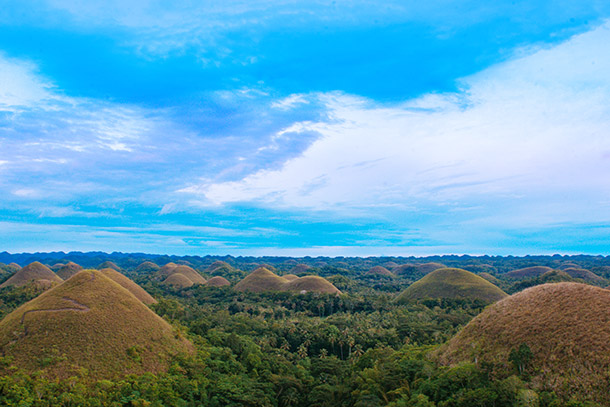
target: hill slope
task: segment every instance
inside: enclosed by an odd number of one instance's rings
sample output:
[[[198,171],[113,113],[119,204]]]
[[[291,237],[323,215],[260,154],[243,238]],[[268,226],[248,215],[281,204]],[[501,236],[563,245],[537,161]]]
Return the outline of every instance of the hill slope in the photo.
[[[283,291],[289,291],[302,293],[311,292],[334,294],[340,294],[341,292],[331,283],[322,277],[316,276],[305,276],[286,282],[281,289]]]
[[[280,291],[283,285],[289,281],[275,274],[266,268],[264,267],[259,267],[234,286],[235,290],[240,291],[251,291],[255,292],[270,291]]]
[[[496,301],[507,296],[501,289],[479,276],[465,270],[454,268],[442,268],[434,271],[428,274],[421,279],[410,286],[397,297],[395,301],[402,302],[416,299],[435,298],[476,299],[491,302]]]
[[[504,275],[506,278],[517,279],[538,277],[552,270],[552,268],[544,266],[534,266],[513,270],[509,272]]]
[[[181,289],[190,287],[194,285],[194,284],[189,278],[184,275],[180,273],[173,273],[162,282],[163,285],[170,286]]]
[[[152,296],[141,287],[130,279],[121,273],[113,269],[109,268],[106,268],[99,271],[103,274],[126,289],[142,302],[147,305],[153,304],[157,302]]]
[[[3,283],[0,287],[15,286],[22,286],[32,282],[42,281],[45,286],[49,283],[61,283],[62,279],[52,272],[49,268],[38,262],[33,262],[17,271],[16,273]]]
[[[216,276],[209,279],[206,284],[208,286],[214,287],[229,286],[230,282],[226,279],[220,276]]]
[[[190,352],[192,345],[184,339],[177,339],[171,326],[142,303],[128,291],[97,270],[85,270],[63,283],[46,292],[15,310],[0,322],[0,352],[13,358],[13,364],[30,372],[41,370],[45,376],[64,378],[74,374],[77,368],[85,368],[92,379],[111,378],[130,373],[158,372],[166,370],[172,354]]]
[[[597,287],[576,283],[556,283],[533,287],[493,304],[461,330],[458,334],[439,350],[438,355],[441,361],[448,364],[474,360],[494,363],[500,369],[510,370],[509,354],[511,350],[525,343],[532,352],[532,383],[539,388],[551,388],[565,397],[574,395],[581,399],[592,399],[604,405],[610,405],[610,393],[607,388],[608,372],[610,368],[610,291]]]
[[[69,262],[58,269],[57,273],[56,273],[62,280],[66,280],[75,275],[82,270],[83,270],[83,267],[73,262]]]

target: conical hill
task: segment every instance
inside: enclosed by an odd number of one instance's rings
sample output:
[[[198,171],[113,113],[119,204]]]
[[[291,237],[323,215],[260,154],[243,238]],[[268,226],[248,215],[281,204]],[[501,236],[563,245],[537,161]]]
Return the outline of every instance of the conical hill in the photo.
[[[580,400],[596,401],[602,405],[610,405],[610,393],[608,389],[608,373],[610,369],[610,291],[597,287],[576,283],[556,283],[536,286],[515,294],[488,307],[439,350],[438,355],[441,362],[450,364],[468,361],[496,366],[497,373],[510,374],[518,368],[510,354],[523,346],[529,349],[530,359],[521,361],[522,367],[531,377],[531,382],[535,387],[555,391],[565,399],[573,396]]]
[[[465,270],[454,268],[442,268],[434,271],[428,274],[410,286],[399,295],[396,300],[400,302],[419,299],[433,298],[476,299],[488,302],[494,302],[507,296],[507,294],[499,288],[483,278]]]
[[[32,282],[43,280],[44,285],[47,286],[47,282],[54,283],[61,283],[62,279],[52,272],[49,268],[38,262],[34,262],[17,271],[16,273],[3,283],[0,287],[15,286],[22,286]]]
[[[226,279],[220,276],[216,276],[209,279],[206,284],[208,286],[214,287],[229,286],[230,282]]]
[[[185,276],[195,284],[205,284],[206,282],[205,278],[195,270],[188,266],[184,265],[180,265],[171,270],[171,274],[179,273]]]
[[[117,271],[121,271],[120,267],[113,262],[111,261],[106,261],[98,265],[97,269],[100,270],[106,268],[111,268]]]
[[[129,291],[137,298],[145,304],[148,305],[153,304],[157,302],[152,296],[141,287],[130,279],[121,273],[113,269],[109,268],[101,269],[100,272]]]
[[[505,278],[517,279],[538,277],[552,270],[552,268],[545,266],[534,266],[513,270],[505,274]]]
[[[41,370],[44,375],[53,378],[65,378],[85,370],[91,379],[114,378],[128,374],[157,373],[166,370],[174,354],[191,352],[192,346],[186,339],[178,337],[172,327],[128,291],[97,270],[84,270],[63,283],[46,292],[15,310],[0,322],[0,353],[12,358],[12,364],[29,372]]]
[[[176,263],[170,262],[161,267],[158,271],[156,275],[156,279],[162,280],[166,279],[171,273],[173,269],[174,269],[179,266]]]
[[[82,270],[84,268],[74,262],[70,262],[60,267],[56,274],[63,280],[67,280],[68,279]]]
[[[271,271],[264,267],[259,267],[234,286],[236,291],[250,291],[254,292],[271,291],[281,291],[282,286],[287,282],[287,280],[275,274]]]
[[[170,286],[181,289],[190,287],[194,284],[189,278],[184,275],[180,273],[173,273],[162,282],[163,285]]]
[[[304,276],[288,282],[282,286],[282,291],[289,291],[301,293],[314,292],[332,294],[340,294],[341,292],[334,285],[324,278],[317,276]]]
[[[366,275],[379,275],[391,277],[394,274],[391,272],[386,268],[382,266],[374,266],[366,272]]]
[[[156,264],[150,261],[145,261],[139,265],[135,268],[135,272],[140,273],[151,273],[151,274],[159,271],[160,267]]]

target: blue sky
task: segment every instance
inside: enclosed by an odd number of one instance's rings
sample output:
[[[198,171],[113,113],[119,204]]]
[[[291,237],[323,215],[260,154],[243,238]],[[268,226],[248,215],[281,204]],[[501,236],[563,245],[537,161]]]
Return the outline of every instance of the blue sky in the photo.
[[[179,5],[151,0],[93,2],[82,0],[9,0],[0,11],[0,223],[0,251],[92,250],[181,254],[376,255],[579,253],[610,254],[610,3],[598,1],[431,1],[416,5],[405,2],[331,1],[181,1]]]

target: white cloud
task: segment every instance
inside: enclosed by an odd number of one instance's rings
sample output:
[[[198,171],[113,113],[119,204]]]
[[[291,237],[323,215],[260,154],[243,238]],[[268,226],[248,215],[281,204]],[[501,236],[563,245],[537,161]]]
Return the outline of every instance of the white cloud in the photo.
[[[35,105],[44,100],[52,98],[52,93],[53,85],[44,79],[38,76],[35,65],[27,62],[8,58],[0,52],[0,111],[14,111],[16,108]]]
[[[212,204],[255,201],[278,207],[345,210],[387,204],[415,205],[424,202],[440,205],[470,206],[473,202],[503,200],[545,202],[562,196],[566,203],[587,197],[607,202],[610,189],[610,133],[610,25],[608,24],[549,49],[525,50],[523,56],[491,68],[462,80],[463,91],[456,94],[424,96],[397,106],[376,106],[367,100],[343,94],[322,94],[317,97],[328,109],[329,121],[314,123],[297,123],[285,130],[291,132],[306,131],[319,133],[320,137],[298,157],[289,160],[278,170],[261,170],[235,181],[194,185],[182,191],[198,194]]]

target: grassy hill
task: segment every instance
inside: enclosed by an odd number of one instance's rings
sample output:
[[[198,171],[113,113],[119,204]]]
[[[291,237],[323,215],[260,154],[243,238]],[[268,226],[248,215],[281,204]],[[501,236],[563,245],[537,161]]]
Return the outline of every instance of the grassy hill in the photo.
[[[292,281],[298,279],[299,277],[293,274],[284,274],[286,275],[282,275],[281,277],[288,281]]]
[[[600,285],[607,285],[607,280],[586,269],[569,267],[562,270],[573,278],[581,279],[587,282]]]
[[[390,276],[388,277],[394,276],[394,274],[384,267],[380,266],[374,266],[366,272],[366,275],[375,275]]]
[[[292,268],[290,271],[291,274],[298,274],[306,272],[311,269],[311,267],[305,264],[298,264],[293,267]]]
[[[99,271],[103,274],[126,289],[142,302],[147,305],[153,304],[157,302],[152,296],[141,287],[137,284],[119,272],[110,268],[106,268]]]
[[[289,281],[275,274],[271,271],[263,267],[259,267],[234,286],[235,290],[240,291],[250,291],[254,292],[273,291],[280,291],[283,285]]]
[[[112,378],[131,373],[159,372],[167,369],[173,354],[191,352],[192,345],[184,339],[177,337],[172,327],[128,291],[97,270],[84,270],[65,282],[44,293],[15,310],[0,322],[0,352],[12,358],[12,364],[30,372],[41,370],[44,376],[63,378],[76,374],[84,368],[91,379]]]
[[[121,270],[119,266],[113,262],[111,261],[104,261],[104,262],[98,265],[97,268],[99,270],[106,268],[110,268],[120,272]]]
[[[172,269],[171,274],[177,273],[181,274],[185,276],[195,284],[205,284],[206,282],[205,278],[190,266],[180,265]]]
[[[70,262],[60,267],[56,273],[62,280],[66,280],[75,275],[82,270],[84,268],[74,262]]]
[[[211,274],[220,270],[229,271],[233,270],[233,267],[225,261],[219,261],[221,260],[213,262],[210,266],[206,268],[205,272]]]
[[[136,267],[134,271],[138,273],[147,274],[152,274],[158,272],[160,268],[157,264],[154,263],[149,261],[145,261],[140,264]]]
[[[393,274],[402,276],[406,278],[413,279],[418,279],[438,269],[445,268],[443,264],[432,262],[420,264],[405,264],[395,267],[391,270]]]
[[[538,388],[552,389],[565,398],[575,396],[581,400],[597,401],[603,405],[610,405],[610,393],[608,389],[608,373],[610,369],[610,291],[597,287],[576,283],[559,283],[536,286],[513,295],[492,305],[474,319],[438,351],[438,357],[444,364],[453,364],[465,361],[490,362],[498,374],[508,374],[517,368],[509,360],[511,351],[524,344],[531,352],[531,361],[521,367],[532,376],[532,384]]]
[[[500,280],[498,279],[494,276],[487,272],[483,272],[479,274],[478,275],[496,286],[500,284]]]
[[[40,281],[45,285],[56,283],[61,283],[62,279],[52,272],[49,268],[38,262],[33,262],[17,271],[16,273],[3,283],[0,287],[15,286],[22,286],[33,282]]]
[[[173,273],[162,282],[163,285],[170,286],[181,289],[190,287],[195,284],[189,278],[184,275],[180,273]]]
[[[507,296],[501,289],[479,276],[465,270],[454,268],[442,268],[432,272],[410,286],[397,297],[395,301],[402,302],[412,300],[430,298],[477,299],[490,302],[496,301]]]
[[[207,281],[206,285],[209,286],[216,287],[227,286],[231,285],[229,281],[223,277],[219,276],[214,276]]]
[[[538,277],[552,270],[552,268],[544,266],[532,266],[534,267],[529,267],[513,270],[505,274],[504,277],[512,279],[518,279]]]
[[[156,275],[156,279],[162,280],[166,279],[178,265],[172,262],[170,262],[161,267],[158,271]]]
[[[322,277],[316,276],[305,276],[287,282],[282,286],[281,290],[301,293],[312,292],[332,294],[340,294],[341,292],[331,283]]]

